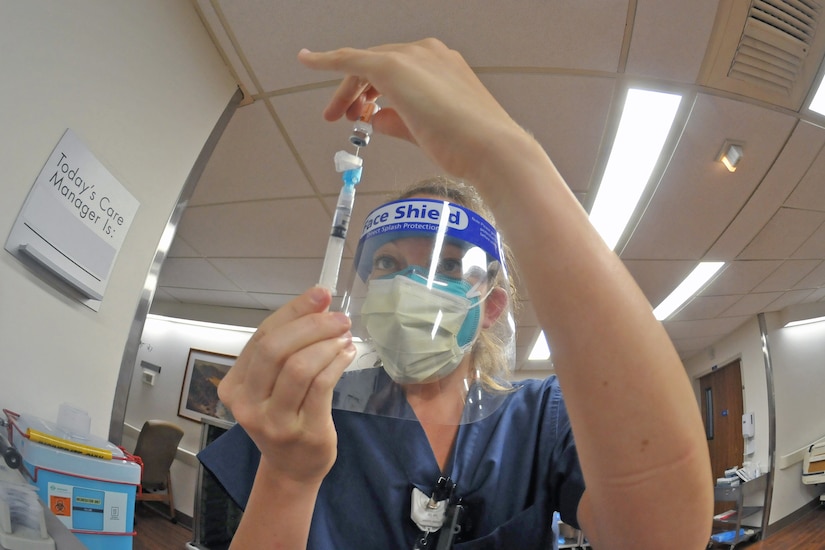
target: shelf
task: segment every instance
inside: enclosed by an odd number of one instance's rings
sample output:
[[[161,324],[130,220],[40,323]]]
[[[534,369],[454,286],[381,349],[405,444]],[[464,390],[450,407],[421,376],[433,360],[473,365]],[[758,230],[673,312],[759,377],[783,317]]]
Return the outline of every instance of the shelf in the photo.
[[[720,546],[732,549],[740,543],[757,539],[761,531],[760,527],[745,525],[741,522],[745,518],[763,511],[763,506],[745,506],[743,502],[745,497],[764,489],[766,485],[767,475],[765,474],[754,479],[736,486],[714,486],[714,497],[716,502],[733,502],[732,514],[722,519],[713,517],[713,536],[728,532],[737,534],[732,539],[723,542],[711,539],[708,548]],[[741,529],[749,530],[748,534],[738,535]]]

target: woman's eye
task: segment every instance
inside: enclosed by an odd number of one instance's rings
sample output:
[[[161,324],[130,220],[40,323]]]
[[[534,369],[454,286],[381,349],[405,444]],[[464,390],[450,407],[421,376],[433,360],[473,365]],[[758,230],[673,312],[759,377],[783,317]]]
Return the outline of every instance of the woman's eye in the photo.
[[[462,274],[462,262],[460,259],[442,258],[439,263],[439,267],[438,272],[445,275],[455,278],[461,278]]]
[[[373,266],[374,270],[385,272],[394,272],[400,270],[397,268],[398,264],[397,262],[392,256],[383,255],[375,258],[373,262]]]

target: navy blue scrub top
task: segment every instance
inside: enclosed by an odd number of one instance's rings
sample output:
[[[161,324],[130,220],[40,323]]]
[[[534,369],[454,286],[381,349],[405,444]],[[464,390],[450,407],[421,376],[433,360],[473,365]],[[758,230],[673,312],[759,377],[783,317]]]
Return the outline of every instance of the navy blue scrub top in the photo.
[[[559,511],[562,521],[577,528],[576,511],[585,486],[567,413],[556,377],[544,380],[527,380],[514,383],[517,388],[493,414],[479,421],[460,426],[454,453],[444,473],[456,483],[456,494],[461,497],[469,519],[453,548],[471,550],[512,548],[522,550],[551,548],[553,511]],[[422,427],[417,421],[332,409],[338,437],[338,459],[321,485],[311,525],[308,549],[363,549],[412,548],[421,533],[410,518],[412,487],[417,487],[429,496],[442,475]],[[248,500],[260,455],[254,443],[238,424],[197,455],[242,509]]]

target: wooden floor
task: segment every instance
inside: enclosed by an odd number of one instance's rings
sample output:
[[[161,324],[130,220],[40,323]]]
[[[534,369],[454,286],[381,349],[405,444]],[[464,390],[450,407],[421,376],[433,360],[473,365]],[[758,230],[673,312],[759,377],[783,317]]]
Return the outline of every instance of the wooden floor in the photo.
[[[174,524],[167,518],[143,505],[137,505],[135,512],[135,529],[137,534],[133,542],[133,550],[162,550],[185,549],[187,543],[193,540],[192,531],[179,523]]]
[[[825,506],[814,509],[792,524],[771,535],[767,539],[738,547],[744,550],[810,550],[825,549]]]

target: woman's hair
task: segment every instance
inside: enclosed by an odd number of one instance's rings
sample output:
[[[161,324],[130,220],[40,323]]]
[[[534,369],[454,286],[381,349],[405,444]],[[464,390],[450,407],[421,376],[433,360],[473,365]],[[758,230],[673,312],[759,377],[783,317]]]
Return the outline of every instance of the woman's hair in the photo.
[[[511,373],[510,357],[516,352],[508,346],[514,346],[514,327],[504,327],[504,332],[511,331],[508,335],[490,328],[481,331],[472,349],[474,364],[479,373],[480,380],[486,387],[496,390],[507,389],[502,383]],[[494,217],[475,188],[458,180],[442,176],[437,176],[419,182],[403,190],[395,199],[405,199],[425,195],[438,197],[472,210],[487,220],[492,226],[496,227]],[[501,251],[504,268],[499,270],[495,283],[506,292],[511,311],[515,314],[515,310],[518,303],[516,287],[512,278],[506,275],[513,272],[515,266],[511,249],[503,242]],[[501,323],[508,324],[508,319],[503,314],[494,327]]]

